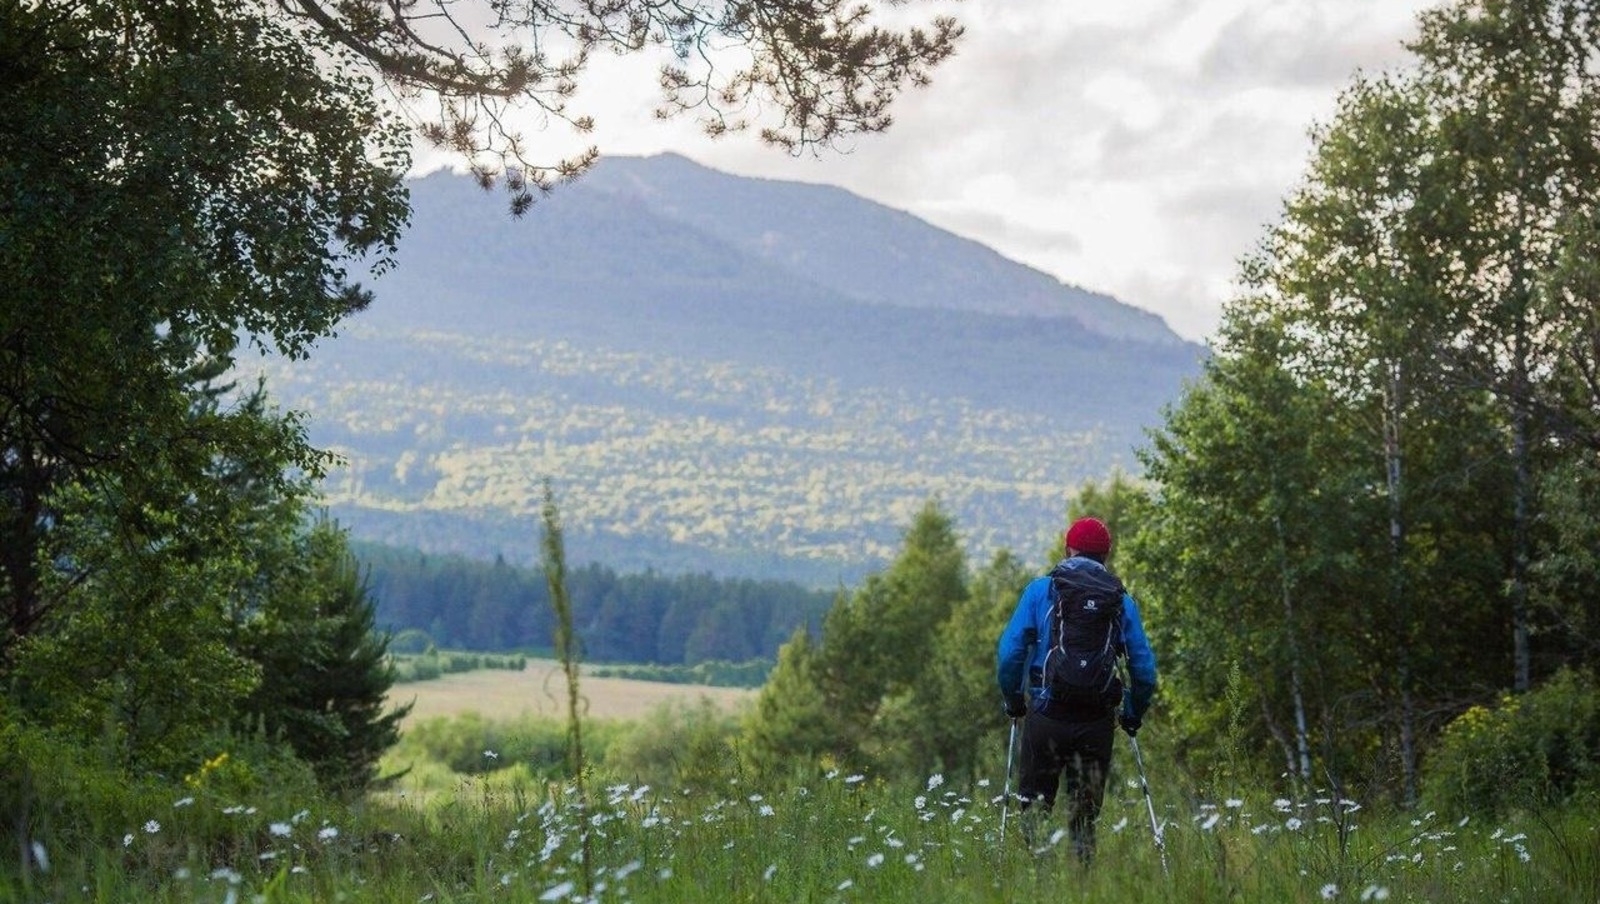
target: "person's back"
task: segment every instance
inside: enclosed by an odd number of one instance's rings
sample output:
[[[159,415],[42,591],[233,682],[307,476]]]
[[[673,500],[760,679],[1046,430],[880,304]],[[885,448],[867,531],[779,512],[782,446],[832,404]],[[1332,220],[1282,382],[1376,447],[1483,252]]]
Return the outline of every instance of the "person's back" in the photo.
[[[1070,808],[1068,821],[1077,855],[1087,863],[1093,854],[1095,821],[1101,808],[1118,720],[1130,737],[1138,731],[1156,689],[1156,665],[1136,603],[1104,563],[1112,545],[1109,531],[1099,519],[1085,518],[1074,522],[1065,534],[1067,556],[1050,573],[1029,583],[997,645],[997,676],[1006,714],[1023,722],[1018,794],[1023,810],[1032,814],[1024,823],[1026,836],[1033,820],[1052,810],[1063,779]],[[1130,682],[1126,689],[1108,666],[1118,657],[1126,657]]]

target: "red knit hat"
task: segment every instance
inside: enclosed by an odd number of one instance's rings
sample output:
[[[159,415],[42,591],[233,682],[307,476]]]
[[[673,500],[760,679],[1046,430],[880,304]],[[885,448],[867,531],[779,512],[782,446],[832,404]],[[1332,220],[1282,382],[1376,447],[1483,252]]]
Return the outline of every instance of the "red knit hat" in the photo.
[[[1104,555],[1110,552],[1112,542],[1110,533],[1106,524],[1097,518],[1087,517],[1073,522],[1065,533],[1065,544],[1070,550],[1095,555]]]

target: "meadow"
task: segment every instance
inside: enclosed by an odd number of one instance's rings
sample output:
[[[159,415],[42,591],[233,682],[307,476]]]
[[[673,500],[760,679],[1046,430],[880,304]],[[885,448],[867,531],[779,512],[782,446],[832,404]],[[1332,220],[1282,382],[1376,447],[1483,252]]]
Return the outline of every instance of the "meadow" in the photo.
[[[566,689],[559,662],[534,658],[520,671],[485,669],[445,675],[433,680],[397,685],[389,691],[391,705],[413,704],[406,723],[413,724],[432,718],[449,718],[473,712],[492,720],[513,720],[531,716],[564,717]],[[690,685],[585,675],[582,687],[590,718],[605,720],[639,719],[669,702],[690,703],[703,698],[728,711],[755,698],[755,690]]]
[[[408,773],[383,791],[345,802],[268,781],[242,781],[225,762],[209,763],[176,794],[171,783],[119,788],[102,824],[76,827],[77,849],[24,851],[33,868],[0,879],[0,899],[21,901],[282,902],[890,901],[989,902],[1059,899],[1098,902],[1256,902],[1387,901],[1590,902],[1600,900],[1600,835],[1591,801],[1496,819],[1402,810],[1310,789],[1302,794],[1272,794],[1259,778],[1205,791],[1174,762],[1167,738],[1148,730],[1142,739],[1164,851],[1159,849],[1127,743],[1120,737],[1093,865],[1079,864],[1059,814],[1025,822],[1005,800],[1005,737],[996,737],[984,774],[964,779],[935,774],[908,784],[820,764],[782,777],[745,772],[731,748],[714,777],[655,785],[621,780],[596,763],[578,781],[535,781],[523,767],[469,774],[435,766]],[[608,722],[586,722],[586,732],[604,735]],[[604,701],[598,681],[584,692]],[[485,748],[488,762],[508,756]]]

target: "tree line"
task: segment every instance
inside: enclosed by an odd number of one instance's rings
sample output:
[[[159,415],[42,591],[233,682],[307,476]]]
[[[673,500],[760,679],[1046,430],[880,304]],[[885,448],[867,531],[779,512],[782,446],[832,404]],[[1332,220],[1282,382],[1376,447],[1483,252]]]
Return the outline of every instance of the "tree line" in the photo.
[[[651,571],[622,575],[609,566],[593,563],[566,571],[575,627],[584,660],[611,663],[693,664],[716,660],[735,662],[775,658],[778,647],[799,627],[816,628],[835,595],[790,582],[715,577],[709,574],[668,575]],[[420,629],[440,648],[488,651],[523,650],[547,654],[554,646],[555,617],[545,576],[539,569],[415,552],[377,544],[357,543],[354,548],[366,567],[380,627],[396,633]]]

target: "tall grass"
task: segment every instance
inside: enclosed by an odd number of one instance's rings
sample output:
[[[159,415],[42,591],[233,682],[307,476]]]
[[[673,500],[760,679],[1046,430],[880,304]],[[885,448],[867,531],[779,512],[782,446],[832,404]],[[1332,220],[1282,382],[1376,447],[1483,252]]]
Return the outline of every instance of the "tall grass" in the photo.
[[[594,788],[587,804],[574,784],[506,783],[463,777],[452,793],[423,801],[400,789],[351,805],[261,791],[252,800],[197,792],[158,800],[144,790],[118,823],[110,818],[73,848],[38,838],[21,873],[14,857],[0,871],[0,899],[67,901],[642,901],[891,901],[962,902],[1066,899],[1100,902],[1528,901],[1568,902],[1600,900],[1600,841],[1590,807],[1576,805],[1494,821],[1379,810],[1336,797],[1274,798],[1249,792],[1214,800],[1189,798],[1178,775],[1156,757],[1150,775],[1172,869],[1164,878],[1135,775],[1122,750],[1101,821],[1098,857],[1090,869],[1078,864],[1059,819],[1048,820],[1026,837],[1013,821],[1003,844],[999,836],[1001,775],[958,787],[935,774],[911,786],[831,771],[763,785],[738,774],[713,789],[658,788],[621,782]]]
[[[542,561],[553,609],[557,618],[555,637],[558,657],[564,670],[568,692],[567,724],[570,739],[569,756],[580,823],[586,820],[590,802],[584,779],[586,774],[583,739],[583,714],[580,709],[578,644],[573,625],[573,611],[566,584],[564,543],[559,513],[550,479],[546,478],[543,484],[542,520],[543,524]],[[586,897],[592,892],[594,874],[592,864],[590,838],[586,831],[578,834],[582,887]]]

